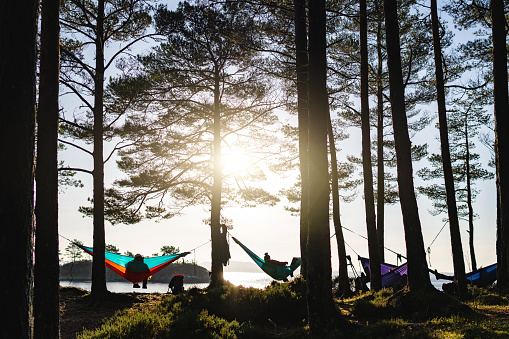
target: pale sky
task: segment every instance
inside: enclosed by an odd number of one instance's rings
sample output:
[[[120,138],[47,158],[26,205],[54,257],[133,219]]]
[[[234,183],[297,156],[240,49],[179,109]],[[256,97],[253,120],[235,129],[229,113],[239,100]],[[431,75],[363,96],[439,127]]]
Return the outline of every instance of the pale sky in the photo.
[[[112,244],[119,248],[122,253],[126,251],[148,255],[158,252],[163,245],[171,245],[179,247],[181,251],[189,251],[207,242],[210,238],[210,228],[201,221],[210,217],[209,206],[195,206],[184,210],[183,215],[159,222],[144,221],[136,225],[121,225],[113,226],[106,222],[105,232],[107,244]],[[284,201],[273,207],[261,206],[254,208],[228,208],[223,211],[224,215],[232,219],[234,227],[231,233],[254,252],[261,256],[266,252],[270,253],[272,258],[290,262],[292,257],[300,255],[299,242],[299,218],[283,210]],[[93,233],[92,218],[84,217],[78,211],[78,206],[89,206],[87,199],[92,196],[92,176],[78,172],[77,176],[86,184],[84,188],[67,188],[59,195],[59,233],[67,238],[81,240],[85,245],[93,246]],[[478,266],[486,266],[496,262],[496,207],[495,184],[494,180],[477,183],[477,188],[481,190],[474,205],[474,211],[480,216],[475,222],[475,247]],[[400,205],[387,206],[385,215],[386,247],[406,255]],[[433,244],[428,262],[429,267],[444,272],[453,272],[449,229],[447,225]],[[344,226],[362,235],[366,235],[364,204],[360,186],[358,198],[352,203],[341,203],[341,218]],[[443,225],[442,216],[432,217],[427,211],[431,205],[425,197],[420,197],[418,202],[425,247],[429,246]],[[357,235],[345,230],[344,235],[347,246],[347,254],[351,255],[357,270],[359,269],[356,253],[368,257],[367,241]],[[90,156],[69,150],[59,156],[68,166],[92,169],[92,160]],[[429,142],[431,151],[439,152],[438,132],[432,125],[416,135],[412,142],[418,143]],[[360,136],[356,133],[352,133],[352,138],[337,145],[342,151],[338,155],[338,159],[344,159],[347,154],[358,156],[360,151]],[[187,256],[187,260],[195,260],[199,262],[210,262],[210,242]],[[115,162],[109,161],[105,167],[105,177],[106,187],[122,175],[116,168]],[[460,223],[466,270],[470,272],[468,244],[467,222]],[[230,247],[231,261],[251,261],[240,247],[232,241]],[[338,270],[336,241],[334,237],[331,241],[332,264],[333,272]],[[283,185],[292,185],[292,180],[275,178],[268,185],[275,188],[274,193]],[[489,155],[482,145],[475,150],[481,153],[483,165],[488,163]],[[396,263],[396,256],[386,250],[386,262]],[[427,166],[427,161],[414,164],[414,173],[423,166]],[[60,237],[60,248],[63,254],[68,242]],[[433,105],[427,108],[433,115],[436,111]],[[421,183],[420,179],[415,175],[415,187]],[[290,121],[296,125],[296,117]],[[331,236],[334,232],[331,221]],[[373,129],[372,138],[376,137]],[[170,0],[174,5],[177,1]]]

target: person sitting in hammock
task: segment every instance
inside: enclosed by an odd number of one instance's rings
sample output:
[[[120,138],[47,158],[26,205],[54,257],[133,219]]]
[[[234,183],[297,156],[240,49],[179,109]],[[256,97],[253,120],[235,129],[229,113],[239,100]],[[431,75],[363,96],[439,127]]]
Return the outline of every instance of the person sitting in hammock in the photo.
[[[264,255],[264,260],[267,264],[268,263],[278,266],[285,266],[289,263],[287,262],[283,262],[271,259],[269,254],[266,252]]]
[[[137,272],[141,272],[149,270],[148,264],[144,263],[144,257],[140,254],[136,254],[133,260],[128,262],[126,265],[126,269],[131,270]],[[147,287],[147,283],[148,279],[144,279],[146,280],[143,280],[143,288],[146,289]],[[133,283],[133,288],[140,288],[139,284],[137,283]]]

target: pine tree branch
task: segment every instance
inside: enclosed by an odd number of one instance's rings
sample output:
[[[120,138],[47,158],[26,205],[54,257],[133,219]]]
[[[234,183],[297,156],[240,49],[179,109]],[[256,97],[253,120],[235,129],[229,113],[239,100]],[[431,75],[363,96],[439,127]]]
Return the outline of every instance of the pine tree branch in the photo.
[[[94,110],[92,106],[86,99],[75,87],[71,86],[68,80],[60,78],[61,80],[60,82],[65,86],[71,90],[71,92],[75,94],[90,110]]]
[[[476,90],[485,87],[489,82],[487,81],[482,84],[474,87],[468,87],[460,85],[448,85],[444,86],[447,88],[457,88],[465,90]]]
[[[81,60],[73,53],[66,49],[65,47],[61,46],[60,47],[62,52],[69,56],[78,64],[93,78],[95,78],[95,75],[92,69],[90,69],[89,65],[88,65]]]
[[[68,124],[72,126],[86,131],[93,132],[93,130],[84,126],[78,124],[65,119],[61,117],[59,117],[59,120]]]
[[[63,143],[74,147],[92,156],[93,156],[93,152],[90,151],[82,147],[70,142],[63,140],[59,138],[58,141]]]
[[[93,171],[88,170],[80,168],[64,167],[60,167],[62,168],[58,168],[58,171],[71,171],[82,172],[87,173],[93,175]]]
[[[148,38],[153,36],[157,36],[160,34],[154,33],[150,34],[148,34],[140,37],[132,41],[124,47],[122,48],[118,51],[111,57],[109,62],[105,65],[105,70],[108,69],[108,68],[111,64],[118,56],[119,55],[123,53],[133,45],[138,42],[146,38]]]

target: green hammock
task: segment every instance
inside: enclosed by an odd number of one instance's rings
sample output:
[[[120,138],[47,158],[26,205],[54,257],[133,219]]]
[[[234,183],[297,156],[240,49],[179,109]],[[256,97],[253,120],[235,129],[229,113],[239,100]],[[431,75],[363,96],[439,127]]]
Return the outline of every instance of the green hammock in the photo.
[[[297,258],[297,260],[292,265],[288,266],[281,266],[266,262],[245,246],[238,240],[232,236],[232,238],[251,258],[264,272],[276,280],[280,280],[287,281],[287,276],[293,276],[293,272],[300,266],[301,262],[301,258]]]

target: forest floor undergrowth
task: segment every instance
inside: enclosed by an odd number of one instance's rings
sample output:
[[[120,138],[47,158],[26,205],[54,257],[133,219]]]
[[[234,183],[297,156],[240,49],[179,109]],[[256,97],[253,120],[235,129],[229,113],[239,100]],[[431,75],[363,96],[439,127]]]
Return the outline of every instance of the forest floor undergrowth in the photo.
[[[185,336],[192,338],[299,338],[306,337],[308,333],[304,282],[298,278],[289,283],[274,283],[263,290],[228,285],[217,289],[192,289],[180,295],[153,293],[115,293],[116,296],[98,306],[90,304],[90,293],[79,289],[67,287],[60,290],[61,314],[61,338],[165,338]],[[509,302],[507,298],[498,295],[491,289],[470,288],[471,298],[462,304],[454,298],[437,291],[427,295],[414,295],[405,290],[395,293],[391,290],[364,293],[348,299],[335,300],[343,316],[352,326],[348,338],[509,338]],[[339,331],[330,337],[343,337]]]

